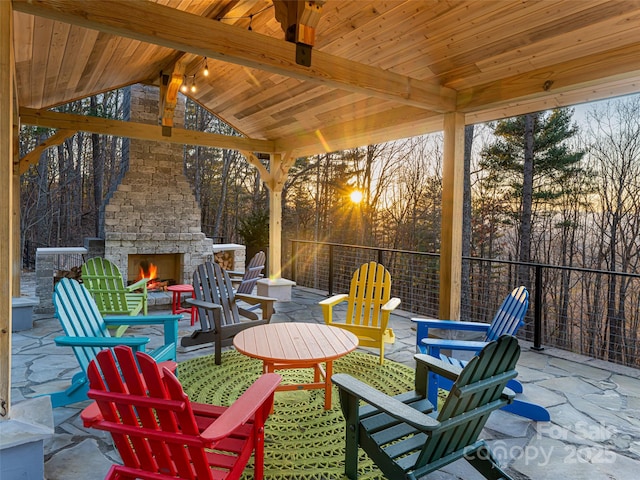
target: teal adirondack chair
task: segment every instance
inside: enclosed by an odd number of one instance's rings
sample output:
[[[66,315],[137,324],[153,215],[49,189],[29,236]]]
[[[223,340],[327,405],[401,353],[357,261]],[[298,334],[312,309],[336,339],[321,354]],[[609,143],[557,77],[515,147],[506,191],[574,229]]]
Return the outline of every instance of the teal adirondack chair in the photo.
[[[84,284],[94,298],[101,315],[128,315],[133,316],[142,313],[147,316],[147,283],[150,279],[144,278],[126,287],[120,271],[117,266],[108,260],[100,257],[95,257],[88,260],[82,266],[82,279]],[[116,336],[120,336],[128,329],[128,324],[116,325]]]
[[[416,480],[457,460],[463,458],[488,479],[510,479],[500,466],[485,441],[478,438],[490,414],[513,399],[516,394],[506,387],[507,382],[518,374],[515,368],[521,350],[514,336],[505,335],[490,343],[462,369],[426,355],[415,355],[417,365],[414,391],[391,397],[346,374],[332,375],[332,382],[338,386],[341,406],[346,421],[345,474],[350,479],[356,479],[358,471],[358,445],[362,448],[384,474],[386,478]],[[427,398],[429,385],[427,378],[433,373],[444,376],[454,382],[441,410],[433,413],[434,406]]]
[[[523,285],[514,289],[505,299],[490,324],[473,322],[412,318],[417,327],[416,340],[416,347],[418,352],[433,356],[453,365],[463,368],[467,362],[441,353],[441,349],[479,352],[487,343],[496,339],[503,335],[515,335],[522,325],[529,306],[529,293]],[[546,409],[538,405],[517,398],[503,409],[507,411],[537,421],[550,421],[550,415]],[[429,338],[429,328],[459,331],[466,331],[485,332],[484,338],[480,341],[475,341]],[[433,373],[429,380],[430,401],[436,405],[438,388],[449,390],[452,382]],[[523,392],[522,384],[515,379],[509,382],[508,387],[518,394]]]
[[[55,338],[56,345],[72,347],[81,369],[73,378],[71,386],[63,391],[50,394],[53,407],[62,406],[87,399],[88,384],[86,373],[89,364],[101,350],[119,345],[129,346],[135,351],[145,351],[145,346],[151,340],[146,337],[111,337],[107,325],[120,325],[125,318],[130,325],[164,325],[164,344],[147,353],[155,359],[175,371],[176,349],[178,334],[178,321],[183,317],[179,315],[161,315],[103,318],[98,309],[95,301],[86,288],[75,280],[63,278],[56,285],[53,297],[55,313],[66,335]]]

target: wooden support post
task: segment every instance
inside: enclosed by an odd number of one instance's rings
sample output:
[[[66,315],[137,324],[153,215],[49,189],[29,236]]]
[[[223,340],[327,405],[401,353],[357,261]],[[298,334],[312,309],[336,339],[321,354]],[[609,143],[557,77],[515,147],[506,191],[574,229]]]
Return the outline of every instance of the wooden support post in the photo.
[[[282,187],[278,190],[269,190],[269,235],[268,278],[274,280],[282,277],[282,262],[281,258],[282,238]]]
[[[461,281],[462,249],[462,231],[464,168],[464,136],[465,118],[463,113],[447,113],[444,117],[444,162],[443,171],[442,214],[440,260],[440,297],[439,314],[441,319],[459,319],[460,313]]]
[[[13,127],[14,123],[13,100],[14,90],[13,86],[12,3],[1,1],[0,6],[0,421],[8,418],[10,413],[11,361],[12,288],[13,280],[12,257],[13,247],[12,220],[13,208],[13,166],[14,158],[13,154],[14,142]]]
[[[13,235],[13,249],[12,253],[13,261],[13,280],[12,284],[13,296],[20,297],[21,287],[22,257],[20,237],[21,235],[20,223],[21,225],[20,196],[20,175],[16,170],[16,166],[19,162],[19,144],[20,124],[17,109],[14,105],[13,114],[13,150],[12,154],[13,158],[13,221],[12,225]]]
[[[269,170],[267,170],[257,157],[253,153],[246,151],[241,151],[248,161],[258,169],[261,179],[265,184],[269,191],[269,249],[267,267],[267,277],[271,280],[276,280],[281,278],[282,272],[282,257],[281,253],[282,245],[282,192],[284,184],[288,176],[288,171],[296,159],[288,155],[270,154]]]

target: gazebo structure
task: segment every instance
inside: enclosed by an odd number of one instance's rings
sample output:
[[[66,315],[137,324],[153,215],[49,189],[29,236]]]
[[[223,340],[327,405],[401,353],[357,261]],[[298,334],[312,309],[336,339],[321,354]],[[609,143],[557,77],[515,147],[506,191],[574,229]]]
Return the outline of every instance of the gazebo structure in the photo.
[[[640,91],[640,3],[632,1],[572,0],[523,1],[519,0],[420,1],[416,0],[365,1],[321,0],[103,0],[1,0],[0,5],[0,281],[0,417],[8,418],[10,408],[11,300],[19,291],[19,176],[48,147],[79,131],[157,141],[237,149],[257,168],[270,193],[270,219],[269,282],[279,282],[281,274],[281,191],[295,158],[444,130],[444,151],[440,280],[440,315],[452,319],[459,315],[460,291],[464,125]],[[51,107],[135,83],[158,85],[159,124],[151,125],[52,112]],[[245,136],[233,137],[183,130],[172,125],[179,89],[196,83],[197,89],[185,93]],[[56,133],[31,153],[18,159],[19,125],[35,125],[57,129]]]

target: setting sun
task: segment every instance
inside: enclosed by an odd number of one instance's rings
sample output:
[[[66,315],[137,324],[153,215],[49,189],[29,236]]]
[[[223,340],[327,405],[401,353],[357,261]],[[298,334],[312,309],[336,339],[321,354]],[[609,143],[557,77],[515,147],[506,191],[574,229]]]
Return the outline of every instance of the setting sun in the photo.
[[[354,190],[350,195],[350,198],[353,203],[359,203],[363,200],[363,196],[362,192],[358,190]]]

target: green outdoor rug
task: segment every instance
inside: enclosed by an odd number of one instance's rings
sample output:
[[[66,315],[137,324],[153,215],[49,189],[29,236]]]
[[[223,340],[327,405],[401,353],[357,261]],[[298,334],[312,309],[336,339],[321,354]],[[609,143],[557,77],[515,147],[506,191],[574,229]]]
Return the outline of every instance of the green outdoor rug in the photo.
[[[274,410],[267,420],[265,431],[265,480],[283,479],[306,480],[344,479],[344,419],[340,409],[337,390],[334,386],[331,410],[324,410],[324,389],[276,392]],[[191,401],[228,406],[262,373],[262,362],[245,356],[234,350],[223,352],[222,365],[215,365],[213,355],[205,356],[180,363],[178,367],[178,376]],[[388,360],[381,367],[378,356],[359,352],[353,352],[334,362],[334,373],[347,373],[390,395],[396,395],[413,389],[414,370],[404,365]],[[385,478],[361,449],[359,464],[359,479],[381,479]],[[283,377],[283,383],[312,381],[313,369],[278,370]],[[253,478],[253,471],[249,465],[243,478]]]

